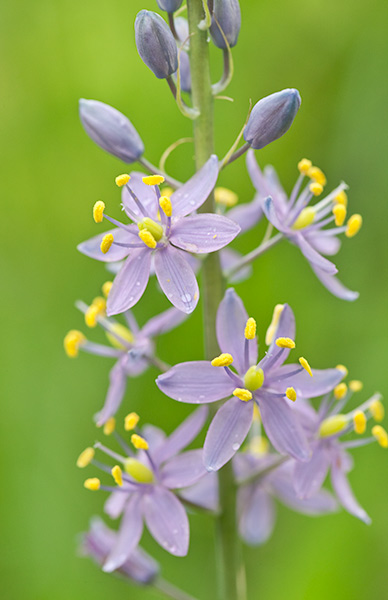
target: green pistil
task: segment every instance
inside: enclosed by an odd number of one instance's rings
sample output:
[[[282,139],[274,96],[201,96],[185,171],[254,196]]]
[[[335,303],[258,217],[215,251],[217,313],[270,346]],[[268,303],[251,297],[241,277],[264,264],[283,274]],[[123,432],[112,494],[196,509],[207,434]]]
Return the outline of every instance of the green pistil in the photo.
[[[260,388],[261,388],[264,382],[264,373],[262,369],[255,366],[249,368],[244,377],[244,387],[250,391],[255,391]]]

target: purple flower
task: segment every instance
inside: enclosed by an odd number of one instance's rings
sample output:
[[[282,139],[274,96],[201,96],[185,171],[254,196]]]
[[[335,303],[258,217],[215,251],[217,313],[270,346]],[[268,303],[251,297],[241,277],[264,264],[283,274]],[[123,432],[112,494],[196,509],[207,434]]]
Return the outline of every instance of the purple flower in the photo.
[[[126,326],[111,318],[107,318],[105,314],[105,302],[103,297],[97,297],[90,306],[80,301],[75,304],[85,315],[86,324],[91,327],[98,325],[105,330],[110,345],[99,344],[89,341],[81,332],[73,330],[69,332],[65,338],[64,346],[67,353],[70,357],[78,356],[78,350],[97,355],[116,359],[116,363],[110,371],[109,380],[109,386],[104,406],[96,416],[97,427],[103,425],[118,411],[124,396],[127,384],[127,378],[137,376],[144,372],[150,365],[157,363],[153,338],[169,331],[178,325],[186,318],[185,314],[175,308],[171,308],[152,318],[140,329],[134,317],[130,311],[126,311],[124,315]]]
[[[122,517],[119,532],[104,563],[103,570],[109,572],[119,569],[131,557],[141,538],[144,522],[153,537],[165,550],[176,556],[183,556],[187,554],[189,542],[189,524],[185,509],[175,493],[171,491],[191,486],[207,474],[202,461],[202,449],[192,450],[181,453],[193,440],[201,430],[206,420],[208,411],[206,407],[201,407],[193,413],[168,437],[158,428],[148,425],[144,426],[141,432],[136,428],[139,418],[134,412],[125,418],[125,429],[137,431],[131,437],[131,441],[138,451],[135,455],[125,441],[115,431],[115,436],[126,455],[117,453],[99,443],[95,444],[95,448],[112,457],[117,464],[112,468],[94,459],[94,450],[90,447],[82,453],[77,462],[78,467],[84,467],[91,463],[99,469],[111,473],[118,487],[101,485],[99,479],[93,478],[85,481],[85,488],[95,490],[99,489],[113,492],[106,502],[105,511],[112,518]]]
[[[361,215],[352,215],[345,226],[347,198],[345,191],[347,187],[343,182],[323,199],[314,205],[310,205],[311,200],[322,193],[326,179],[320,168],[312,166],[311,162],[304,158],[298,165],[300,175],[289,198],[284,191],[273,168],[267,166],[263,175],[256,161],[253,151],[249,151],[247,157],[247,166],[252,181],[262,200],[262,208],[269,222],[290,241],[298,247],[309,262],[314,272],[326,288],[334,295],[342,299],[351,301],[357,299],[359,293],[348,290],[336,277],[337,269],[335,265],[323,255],[331,256],[336,254],[340,247],[340,242],[337,236],[343,232],[348,237],[353,237],[360,229],[362,222]],[[306,176],[310,179],[305,188],[301,191],[303,182]],[[332,228],[324,228],[331,223],[336,225]]]
[[[118,185],[124,185],[122,198],[123,208],[127,216],[137,224],[125,225],[118,221],[109,217],[103,212],[105,205],[101,202],[97,202],[94,208],[95,221],[100,222],[104,217],[115,225],[115,229],[93,238],[79,245],[78,249],[87,256],[107,262],[116,262],[126,257],[126,261],[116,277],[107,302],[107,312],[109,316],[123,312],[135,305],[144,292],[150,275],[151,259],[153,255],[156,275],[163,292],[174,306],[185,313],[191,313],[196,307],[199,296],[198,284],[192,268],[185,257],[185,253],[202,254],[216,251],[225,246],[235,238],[240,229],[234,222],[220,215],[212,214],[191,214],[203,204],[214,187],[218,174],[218,159],[214,154],[198,172],[169,198],[160,194],[158,184],[164,180],[159,176],[144,177],[141,173],[132,173],[131,178],[127,175],[118,177]]]
[[[156,383],[165,394],[178,401],[190,403],[208,403],[217,401],[232,395],[217,412],[209,428],[204,445],[204,460],[207,470],[216,470],[223,466],[237,451],[246,437],[251,426],[255,404],[259,407],[264,428],[273,446],[282,454],[288,454],[303,462],[309,459],[310,451],[305,434],[290,404],[297,396],[312,398],[331,390],[344,376],[339,369],[311,370],[306,360],[300,357],[300,364],[283,365],[295,343],[295,320],[291,308],[287,305],[276,307],[273,321],[267,334],[267,340],[270,345],[265,357],[258,363],[258,358],[255,321],[248,316],[242,302],[233,289],[228,289],[219,307],[216,326],[218,343],[223,354],[212,361],[193,361],[179,364],[157,378]],[[230,369],[232,363],[236,371]]]

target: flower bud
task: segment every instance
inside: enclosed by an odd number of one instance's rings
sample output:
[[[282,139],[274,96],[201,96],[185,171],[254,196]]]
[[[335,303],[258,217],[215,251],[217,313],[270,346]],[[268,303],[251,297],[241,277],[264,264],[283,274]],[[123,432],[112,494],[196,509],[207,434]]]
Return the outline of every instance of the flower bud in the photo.
[[[81,122],[87,134],[94,142],[106,151],[127,163],[135,162],[144,152],[144,145],[138,133],[129,120],[124,115],[114,108],[100,101],[92,100],[80,99],[79,104],[79,111]]]
[[[177,17],[174,22],[176,31],[179,39],[182,45],[185,41],[186,42],[180,52],[180,68],[181,86],[181,90],[184,92],[191,93],[191,77],[190,64],[189,57],[187,52],[189,49],[189,43],[188,39],[189,35],[189,29],[187,19],[181,17]],[[180,45],[178,42],[178,48]]]
[[[158,5],[160,9],[165,11],[169,13],[172,13],[179,9],[182,3],[182,0],[156,0]]]
[[[294,89],[286,89],[263,98],[257,102],[253,108],[247,125],[244,131],[244,140],[250,144],[253,149],[260,149],[279,138],[289,129],[299,109],[301,103],[301,99],[298,90]]]
[[[221,28],[227,40],[230,47],[236,46],[241,25],[241,15],[239,1],[237,0],[214,0],[213,18],[210,32],[213,42],[218,48],[225,49],[227,47],[223,36],[219,28]]]
[[[159,79],[169,78],[177,69],[177,49],[175,40],[168,26],[161,16],[156,13],[142,9],[138,14],[135,21],[135,38],[138,51],[143,61]]]

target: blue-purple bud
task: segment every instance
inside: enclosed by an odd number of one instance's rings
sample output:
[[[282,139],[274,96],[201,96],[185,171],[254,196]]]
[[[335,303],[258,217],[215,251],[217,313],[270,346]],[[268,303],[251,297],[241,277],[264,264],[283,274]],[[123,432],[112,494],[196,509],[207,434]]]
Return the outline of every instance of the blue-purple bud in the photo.
[[[135,21],[135,38],[138,51],[143,61],[150,69],[154,73],[157,78],[164,79],[172,75],[177,69],[178,64],[177,57],[177,47],[173,36],[168,26],[161,16],[156,13],[142,9],[138,14]]]
[[[178,37],[181,43],[186,42],[183,48],[180,52],[180,67],[181,87],[181,91],[191,93],[191,77],[190,64],[189,57],[187,52],[189,49],[189,29],[187,19],[178,16],[175,20],[175,29]],[[179,42],[177,46],[180,46]]]
[[[127,117],[117,110],[109,105],[99,101],[93,100],[80,99],[79,104],[79,111],[81,122],[87,134],[95,143],[106,151],[127,163],[135,162],[144,152],[144,145],[138,133]]]
[[[179,9],[182,3],[182,0],[156,0],[158,5],[160,9],[165,11],[169,13],[172,13]]]
[[[241,14],[239,2],[238,0],[214,0],[214,4],[212,24],[210,28],[210,32],[213,42],[218,48],[225,49],[227,47],[223,36],[220,30],[221,27],[230,47],[232,47],[236,45],[241,26]],[[217,20],[220,26],[220,27],[217,25]]]
[[[299,109],[301,103],[301,99],[298,90],[294,89],[286,89],[270,95],[257,102],[253,108],[246,127],[244,131],[244,140],[250,144],[253,149],[260,149],[279,138],[289,129]]]

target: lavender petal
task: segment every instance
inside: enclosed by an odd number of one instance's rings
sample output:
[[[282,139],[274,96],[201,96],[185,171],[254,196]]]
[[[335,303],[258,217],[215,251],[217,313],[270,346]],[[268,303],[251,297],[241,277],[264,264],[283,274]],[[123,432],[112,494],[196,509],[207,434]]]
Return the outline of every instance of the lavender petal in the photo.
[[[103,566],[103,571],[107,572],[111,572],[119,568],[128,558],[139,542],[143,531],[143,522],[140,505],[141,501],[139,494],[133,494],[126,505],[124,514],[120,525],[120,529],[117,536],[116,541]]]
[[[266,377],[268,377],[267,368],[268,370],[267,364],[271,365],[269,371],[272,377],[272,371],[285,362],[289,356],[290,350],[286,348],[280,353],[279,348],[276,344],[276,338],[283,337],[290,338],[295,341],[296,330],[294,313],[289,305],[285,304],[281,313],[277,327],[267,353],[261,361],[259,366],[266,372]],[[278,356],[276,360],[273,360],[274,355]]]
[[[116,227],[116,228],[106,231],[95,236],[84,242],[80,243],[77,247],[78,251],[87,256],[102,262],[111,263],[123,260],[131,252],[131,248],[123,247],[113,244],[108,252],[104,254],[100,248],[101,242],[105,235],[110,234],[114,235],[114,240],[121,243],[139,243],[139,238],[134,236],[131,232]]]
[[[228,244],[236,237],[240,230],[239,226],[227,217],[215,214],[198,214],[179,219],[173,224],[170,238],[170,242],[174,245],[188,252],[196,254],[210,253],[219,250]]]
[[[183,313],[175,308],[171,308],[150,319],[143,327],[141,332],[143,336],[148,337],[154,337],[162,334],[167,332],[171,330],[183,322],[187,317],[185,313]]]
[[[360,506],[353,493],[345,473],[339,464],[337,457],[333,462],[331,470],[331,479],[334,491],[339,501],[346,511],[362,521],[366,524],[371,524],[371,519],[364,509]]]
[[[113,519],[117,519],[121,515],[124,510],[127,501],[130,494],[126,494],[121,491],[113,491],[109,496],[105,503],[104,507],[104,511],[109,517]]]
[[[171,303],[178,309],[187,314],[192,313],[198,303],[199,295],[199,290],[195,275],[191,267],[182,255],[181,251],[168,244],[167,246],[158,250],[155,254],[155,270],[158,281],[163,291]]]
[[[220,253],[220,258],[221,268],[224,274],[226,273],[240,262],[243,257],[240,253],[228,247],[223,249]],[[252,274],[253,270],[251,265],[246,265],[241,268],[232,275],[228,280],[231,284],[239,283],[249,278]]]
[[[269,494],[260,485],[254,484],[241,487],[238,494],[239,532],[244,541],[250,545],[260,545],[266,542],[272,534],[275,525],[276,513],[274,503]]]
[[[165,462],[185,448],[195,439],[202,429],[206,421],[208,414],[208,408],[205,406],[200,406],[187,418],[180,425],[165,441],[162,448],[161,447],[158,453],[158,464]]]
[[[328,471],[331,459],[330,453],[326,447],[322,442],[318,441],[312,447],[312,455],[310,461],[306,462],[298,462],[295,464],[294,477],[294,485],[295,491],[299,498],[304,499],[310,498],[319,491],[323,484]]]
[[[107,314],[109,316],[121,313],[127,310],[136,304],[143,294],[147,285],[149,277],[151,260],[151,249],[145,246],[144,248],[136,249],[131,252],[114,281],[107,300]]]
[[[178,496],[191,503],[207,510],[215,512],[219,511],[218,474],[214,472],[212,473],[208,473],[192,486],[180,491]]]
[[[253,228],[260,220],[263,214],[262,207],[262,199],[256,196],[251,202],[239,205],[229,210],[227,214],[227,217],[239,225],[242,233],[243,233]]]
[[[343,373],[338,369],[326,369],[320,370],[316,369],[312,369],[313,376],[312,377],[304,370],[300,370],[298,374],[287,376],[288,373],[292,373],[300,369],[300,364],[287,364],[271,372],[271,374],[266,383],[272,389],[284,393],[287,387],[294,387],[297,395],[303,398],[314,398],[330,392],[343,378]],[[277,381],[280,377],[281,381]]]
[[[310,265],[318,278],[325,287],[335,296],[343,300],[350,301],[354,301],[359,298],[359,293],[355,291],[352,291],[347,288],[340,282],[336,276],[331,275],[312,265]]]
[[[161,481],[164,486],[172,489],[183,488],[194,484],[207,473],[203,463],[203,449],[197,449],[188,451],[173,457],[165,463],[160,472],[161,474]]]
[[[212,155],[199,171],[196,173],[172,195],[171,200],[173,208],[173,216],[185,216],[197,210],[206,200],[214,187],[218,177],[218,159],[216,155]]]
[[[305,257],[309,262],[313,266],[318,268],[327,273],[331,275],[335,275],[338,271],[335,265],[330,261],[317,252],[301,233],[297,233],[292,235],[292,241],[298,246]]]
[[[96,415],[96,425],[99,427],[103,425],[110,417],[114,416],[120,406],[125,393],[127,382],[127,377],[122,365],[122,360],[119,360],[111,370],[109,376],[110,383],[103,409]]]
[[[184,556],[187,554],[189,542],[189,525],[186,513],[182,505],[173,493],[159,486],[155,486],[151,493],[145,495],[143,499],[144,505],[144,516],[146,524],[151,534],[158,543],[167,551],[176,556]]]

